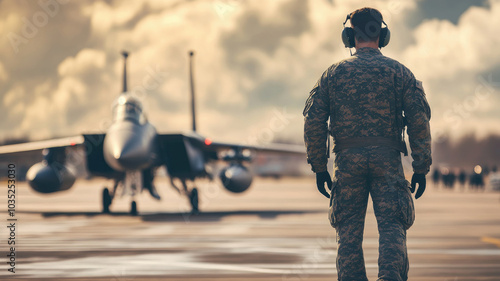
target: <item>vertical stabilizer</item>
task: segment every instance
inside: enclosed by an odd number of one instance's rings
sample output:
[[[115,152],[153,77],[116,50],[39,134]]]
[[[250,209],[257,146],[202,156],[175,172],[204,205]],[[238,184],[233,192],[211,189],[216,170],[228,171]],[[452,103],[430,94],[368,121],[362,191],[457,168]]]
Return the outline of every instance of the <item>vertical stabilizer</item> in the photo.
[[[190,50],[189,55],[189,70],[190,80],[191,100],[191,105],[192,125],[192,129],[195,133],[196,129],[196,118],[195,99],[194,79],[193,76],[193,66],[194,52]]]
[[[125,51],[122,51],[122,54],[124,59],[123,76],[123,88],[122,92],[124,93],[127,92],[127,78],[126,63],[129,53]]]

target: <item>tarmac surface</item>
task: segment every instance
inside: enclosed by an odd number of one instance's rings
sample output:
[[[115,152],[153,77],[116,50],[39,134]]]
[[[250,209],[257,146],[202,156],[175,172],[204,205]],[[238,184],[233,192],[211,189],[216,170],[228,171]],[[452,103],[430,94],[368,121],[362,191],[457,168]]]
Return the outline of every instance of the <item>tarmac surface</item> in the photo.
[[[336,280],[335,260],[336,256],[335,231],[330,227],[327,217],[328,200],[319,194],[314,185],[314,179],[255,179],[253,187],[242,195],[232,195],[213,183],[199,183],[202,214],[190,215],[188,201],[169,188],[166,178],[159,178],[155,183],[164,200],[157,202],[144,192],[137,199],[139,216],[128,216],[130,200],[126,198],[117,198],[111,207],[113,214],[100,214],[100,197],[102,186],[111,183],[100,180],[79,180],[70,191],[43,196],[35,193],[24,183],[18,183],[16,191],[16,274],[9,273],[6,255],[10,253],[7,244],[8,230],[7,213],[3,211],[0,238],[0,280],[12,279],[61,280],[205,280]],[[433,188],[431,183],[422,199],[416,200],[417,217],[414,226],[408,231],[408,248],[410,259],[410,280],[500,280],[500,194],[491,192],[449,191]],[[364,245],[366,267],[370,280],[377,280],[378,237],[375,218],[370,204],[367,216]],[[7,193],[4,198],[0,198],[0,209],[6,210]]]

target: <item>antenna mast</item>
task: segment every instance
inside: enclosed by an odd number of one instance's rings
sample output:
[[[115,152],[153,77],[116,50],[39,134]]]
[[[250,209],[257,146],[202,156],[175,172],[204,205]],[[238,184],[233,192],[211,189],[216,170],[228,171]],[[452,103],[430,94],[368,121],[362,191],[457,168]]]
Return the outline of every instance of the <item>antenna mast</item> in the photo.
[[[196,129],[196,118],[195,99],[194,79],[193,76],[193,62],[194,52],[190,50],[189,55],[189,72],[190,78],[191,98],[191,104],[192,124],[192,129],[195,133]]]
[[[127,59],[129,55],[130,54],[126,51],[122,51],[121,55],[122,54],[124,59],[123,76],[123,93],[127,92],[127,80],[126,63]]]

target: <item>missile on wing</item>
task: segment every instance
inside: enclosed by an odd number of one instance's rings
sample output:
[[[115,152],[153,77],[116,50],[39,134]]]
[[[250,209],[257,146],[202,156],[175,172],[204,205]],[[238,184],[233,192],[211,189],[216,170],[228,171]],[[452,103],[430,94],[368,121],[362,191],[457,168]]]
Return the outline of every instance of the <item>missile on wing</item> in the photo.
[[[229,191],[233,193],[241,193],[247,190],[250,186],[252,182],[253,178],[251,174],[246,167],[240,164],[236,163],[221,170],[220,174],[220,178],[224,187]]]
[[[72,168],[63,165],[49,164],[45,161],[33,165],[28,171],[26,177],[30,186],[32,187],[32,189],[40,193],[52,193],[69,189],[74,183],[76,179],[76,175]]]

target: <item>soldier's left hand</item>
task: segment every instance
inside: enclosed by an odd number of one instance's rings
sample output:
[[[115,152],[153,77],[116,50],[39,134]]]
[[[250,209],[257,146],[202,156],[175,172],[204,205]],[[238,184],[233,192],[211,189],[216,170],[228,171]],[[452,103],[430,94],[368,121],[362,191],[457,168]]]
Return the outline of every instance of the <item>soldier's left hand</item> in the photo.
[[[330,174],[329,175],[328,171],[326,171],[322,172],[316,173],[316,179],[317,187],[320,193],[324,195],[325,197],[330,198],[330,194],[326,191],[325,186],[325,182],[329,191],[330,190],[331,191],[332,186],[332,182]]]
[[[414,193],[416,188],[416,184],[418,184],[418,189],[416,193],[415,198],[416,199],[420,198],[423,194],[425,190],[426,186],[426,178],[425,174],[422,174],[414,173],[411,180],[411,187],[410,189],[411,193]]]

